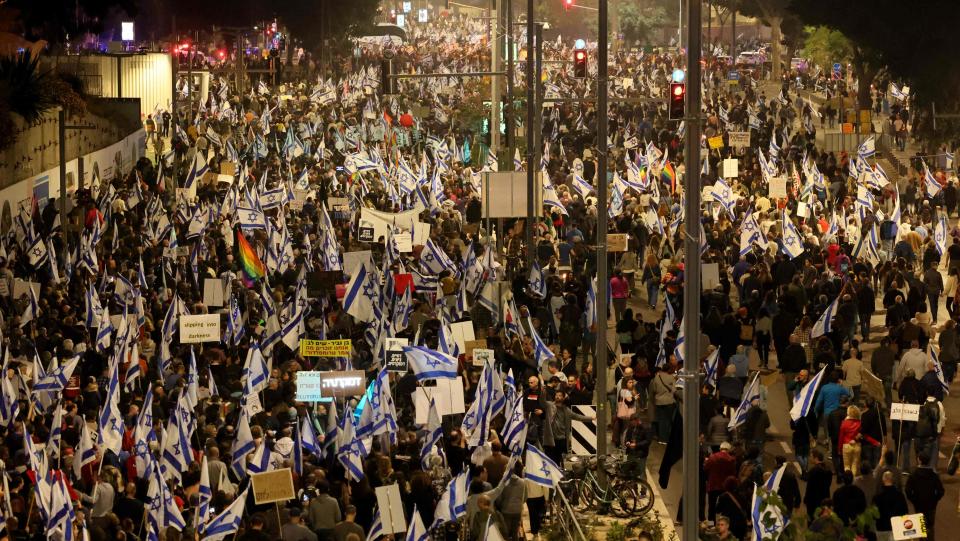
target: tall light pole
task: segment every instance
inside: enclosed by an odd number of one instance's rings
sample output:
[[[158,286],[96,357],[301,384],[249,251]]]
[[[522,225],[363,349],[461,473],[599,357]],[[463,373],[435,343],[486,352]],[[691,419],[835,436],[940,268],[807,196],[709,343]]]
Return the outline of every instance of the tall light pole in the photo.
[[[527,17],[526,21],[527,41],[527,53],[525,66],[527,83],[526,88],[527,113],[526,124],[526,153],[527,165],[526,169],[527,183],[527,218],[526,229],[527,261],[528,267],[532,268],[536,254],[534,248],[534,224],[536,220],[536,211],[534,199],[536,174],[535,153],[535,147],[536,89],[539,82],[535,80],[535,55],[534,48],[539,49],[540,43],[535,43],[534,0],[527,0]]]
[[[699,510],[699,440],[700,354],[699,348],[700,278],[700,197],[701,193],[700,160],[701,70],[700,64],[701,50],[701,0],[688,0],[687,23],[687,59],[685,116],[685,168],[684,189],[685,193],[684,246],[685,263],[684,272],[684,305],[683,309],[684,355],[683,372],[680,377],[684,384],[683,397],[683,528],[685,541],[698,539]]]
[[[608,278],[606,237],[608,225],[607,204],[607,82],[608,0],[599,0],[599,19],[597,60],[598,64],[597,91],[597,147],[598,161],[596,250],[597,266],[597,283],[595,304],[597,316],[594,371],[597,375],[596,394],[596,423],[598,428],[597,449],[598,460],[607,454],[606,430],[608,413],[606,369],[607,359],[607,290],[609,286]],[[606,474],[603,467],[597,469],[601,483],[606,483]]]

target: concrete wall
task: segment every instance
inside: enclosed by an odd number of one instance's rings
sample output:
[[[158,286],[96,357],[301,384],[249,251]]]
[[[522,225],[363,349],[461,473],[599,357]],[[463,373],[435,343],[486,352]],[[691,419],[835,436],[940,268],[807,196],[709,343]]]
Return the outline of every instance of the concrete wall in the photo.
[[[69,125],[95,125],[96,129],[67,131],[67,186],[69,193],[77,189],[78,157],[84,156],[84,184],[88,186],[95,169],[101,179],[109,178],[129,170],[138,158],[144,155],[145,135],[138,118],[140,106],[139,100],[90,99],[87,114],[67,118]],[[41,204],[50,197],[57,197],[60,187],[58,113],[54,112],[45,116],[34,125],[24,125],[15,144],[0,153],[0,198],[5,216],[8,207],[16,208],[17,203],[35,196]]]

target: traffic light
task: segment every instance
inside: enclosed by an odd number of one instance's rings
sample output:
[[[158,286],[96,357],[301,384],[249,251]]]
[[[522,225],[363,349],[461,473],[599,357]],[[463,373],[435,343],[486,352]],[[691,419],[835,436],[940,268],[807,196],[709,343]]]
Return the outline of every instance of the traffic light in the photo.
[[[574,5],[574,0],[563,0],[563,3],[565,10],[570,10]]]
[[[671,120],[682,120],[684,117],[685,95],[685,84],[675,82],[670,84],[669,109],[669,113],[668,118]]]
[[[574,76],[577,78],[585,78],[587,73],[587,52],[583,49],[574,49]]]
[[[396,80],[392,77],[393,73],[393,59],[384,59],[381,61],[380,84],[380,90],[383,95],[387,95],[396,94]]]

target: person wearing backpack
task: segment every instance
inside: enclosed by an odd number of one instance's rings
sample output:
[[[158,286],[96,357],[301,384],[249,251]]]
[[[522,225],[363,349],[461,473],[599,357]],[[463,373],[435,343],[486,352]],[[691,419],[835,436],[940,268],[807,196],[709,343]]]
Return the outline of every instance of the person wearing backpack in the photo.
[[[929,393],[925,402],[921,405],[914,433],[914,447],[918,456],[923,453],[930,457],[929,466],[936,471],[939,452],[939,436],[945,424],[945,414],[942,403]]]

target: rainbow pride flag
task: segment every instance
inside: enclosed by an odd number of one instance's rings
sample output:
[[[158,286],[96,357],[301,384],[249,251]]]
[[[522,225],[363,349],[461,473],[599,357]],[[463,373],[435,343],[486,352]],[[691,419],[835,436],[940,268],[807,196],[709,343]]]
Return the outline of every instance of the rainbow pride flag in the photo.
[[[676,193],[676,185],[677,177],[676,172],[671,162],[667,161],[664,166],[661,172],[661,178],[668,183],[670,187],[671,193]]]
[[[251,286],[258,280],[264,278],[265,274],[265,267],[253,248],[239,229],[236,230],[237,247],[242,273],[241,277],[247,287]]]

